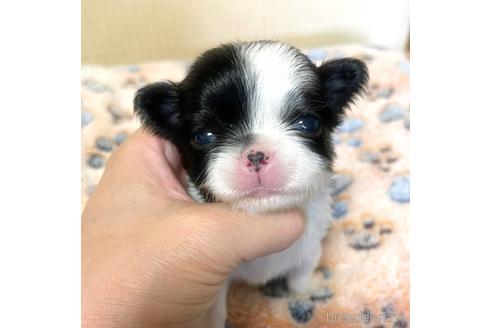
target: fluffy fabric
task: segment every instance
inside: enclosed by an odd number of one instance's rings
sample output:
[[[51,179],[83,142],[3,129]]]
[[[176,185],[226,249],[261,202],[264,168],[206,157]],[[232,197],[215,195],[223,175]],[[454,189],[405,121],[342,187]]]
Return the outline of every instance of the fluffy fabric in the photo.
[[[325,240],[319,268],[315,276],[323,287],[310,295],[298,296],[289,295],[282,280],[275,281],[261,288],[236,283],[231,286],[228,299],[229,323],[231,327],[404,327],[409,325],[409,264],[408,241],[409,207],[409,64],[403,54],[355,46],[317,49],[305,51],[315,63],[320,64],[323,60],[344,57],[357,57],[367,64],[371,78],[367,95],[358,101],[357,109],[348,113],[348,117],[339,127],[334,139],[337,156],[334,167],[336,173],[333,212],[335,219]],[[187,62],[159,62],[127,67],[105,67],[85,66],[82,70],[82,202],[83,206],[100,179],[107,157],[139,124],[133,115],[133,98],[136,90],[145,85],[163,79],[179,81],[184,77]],[[332,88],[341,86],[326,86]]]

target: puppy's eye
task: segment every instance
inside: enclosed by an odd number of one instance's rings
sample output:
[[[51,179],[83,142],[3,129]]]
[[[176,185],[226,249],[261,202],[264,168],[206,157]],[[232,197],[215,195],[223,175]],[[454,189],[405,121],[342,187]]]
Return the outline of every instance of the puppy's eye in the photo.
[[[200,145],[204,145],[209,144],[215,142],[216,138],[216,136],[211,132],[207,130],[201,130],[196,133],[195,132],[194,138],[193,140],[195,144]]]
[[[314,137],[318,136],[321,132],[321,122],[319,118],[317,116],[313,115],[301,115],[301,116],[297,118],[296,122],[294,123],[293,128],[298,131],[305,136],[310,137]]]

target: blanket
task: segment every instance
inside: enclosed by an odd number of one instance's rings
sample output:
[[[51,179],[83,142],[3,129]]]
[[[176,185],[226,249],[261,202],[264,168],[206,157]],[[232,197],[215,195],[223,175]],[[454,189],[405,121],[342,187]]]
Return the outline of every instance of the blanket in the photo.
[[[410,192],[409,140],[410,130],[409,85],[409,62],[403,53],[354,45],[304,50],[311,60],[317,64],[330,59],[349,56],[363,60],[368,66],[370,78],[367,94],[348,110],[347,117],[333,136],[337,155],[334,167],[335,172],[332,213],[334,221],[323,243],[323,251],[319,266],[313,276],[320,288],[307,295],[293,295],[287,290],[285,280],[280,278],[262,286],[251,286],[241,282],[232,283],[228,296],[228,327],[390,327],[401,328],[409,326],[409,251],[408,243]],[[166,79],[178,81],[184,77],[190,61],[166,61],[125,66],[83,66],[81,74],[82,192],[82,209],[95,189],[109,156],[140,125],[133,113],[133,98],[137,89],[149,83]]]

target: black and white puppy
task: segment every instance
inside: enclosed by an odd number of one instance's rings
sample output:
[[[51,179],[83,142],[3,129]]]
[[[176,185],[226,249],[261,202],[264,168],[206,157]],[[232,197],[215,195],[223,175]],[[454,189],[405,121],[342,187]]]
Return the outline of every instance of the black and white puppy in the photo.
[[[294,292],[304,292],[310,276],[318,263],[321,251],[321,239],[325,236],[330,220],[330,181],[334,151],[331,140],[331,134],[342,119],[344,109],[364,90],[368,80],[367,67],[360,60],[349,58],[328,61],[317,67],[303,54],[296,49],[283,43],[270,41],[228,43],[206,52],[197,59],[182,82],[160,82],[146,86],[137,92],[134,103],[136,112],[146,128],[163,138],[171,140],[180,150],[189,178],[188,192],[196,200],[202,202],[224,202],[237,209],[254,213],[280,210],[297,207],[304,211],[306,224],[304,233],[293,245],[283,251],[242,264],[231,277],[242,279],[253,284],[261,284],[281,276],[286,277],[289,289]],[[223,325],[226,313],[219,309],[218,322]],[[218,306],[225,307],[225,290]]]

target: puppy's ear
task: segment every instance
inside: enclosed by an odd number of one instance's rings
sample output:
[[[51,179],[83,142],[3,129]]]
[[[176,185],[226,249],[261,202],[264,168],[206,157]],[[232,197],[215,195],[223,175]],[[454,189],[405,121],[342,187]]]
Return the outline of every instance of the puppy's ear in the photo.
[[[364,91],[367,85],[369,77],[366,65],[360,60],[352,58],[344,58],[325,62],[318,68],[318,72],[324,93],[328,102],[329,110],[334,113],[342,114],[344,108],[356,99],[358,95]]]
[[[178,133],[181,127],[183,118],[179,110],[179,88],[177,84],[172,82],[160,82],[148,85],[138,90],[134,100],[134,108],[135,112],[140,119],[144,128],[161,137],[173,140]]]

